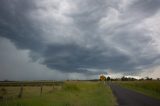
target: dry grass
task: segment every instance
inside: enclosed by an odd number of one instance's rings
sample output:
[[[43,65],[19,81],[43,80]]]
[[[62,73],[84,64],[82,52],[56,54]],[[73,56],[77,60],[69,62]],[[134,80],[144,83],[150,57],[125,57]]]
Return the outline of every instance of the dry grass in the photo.
[[[80,82],[66,82],[62,85],[60,85],[54,86],[54,88],[53,90],[53,86],[43,86],[43,92],[41,96],[40,93],[40,87],[32,86],[25,86],[24,89],[22,98],[18,98],[16,97],[18,94],[20,88],[18,87],[6,87],[7,91],[11,93],[6,94],[6,97],[10,97],[13,96],[14,98],[6,100],[1,100],[0,102],[0,106],[113,106],[116,104],[114,96],[113,97],[112,92],[109,87],[101,83],[97,82],[82,82],[78,81]]]

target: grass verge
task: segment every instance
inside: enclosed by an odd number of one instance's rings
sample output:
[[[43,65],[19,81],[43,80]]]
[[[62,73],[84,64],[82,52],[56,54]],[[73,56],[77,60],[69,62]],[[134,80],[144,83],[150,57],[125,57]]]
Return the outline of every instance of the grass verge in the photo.
[[[154,98],[160,99],[160,81],[120,81],[116,82],[116,83],[123,87],[130,89],[143,94]]]
[[[37,92],[35,86],[32,90],[32,87],[28,88],[24,88],[24,95],[23,97],[19,99],[19,98],[6,99],[0,100],[0,106],[115,106],[116,104],[116,102],[111,90],[109,87],[104,85],[104,84],[97,82],[82,82],[78,81],[80,82],[65,82],[63,85],[55,87],[54,90],[51,86],[51,88],[43,87],[46,89],[42,95],[39,95],[38,90],[39,92],[39,88],[37,88]],[[15,89],[16,91],[15,87],[13,91],[16,92]],[[10,88],[9,88],[7,89],[12,89]]]

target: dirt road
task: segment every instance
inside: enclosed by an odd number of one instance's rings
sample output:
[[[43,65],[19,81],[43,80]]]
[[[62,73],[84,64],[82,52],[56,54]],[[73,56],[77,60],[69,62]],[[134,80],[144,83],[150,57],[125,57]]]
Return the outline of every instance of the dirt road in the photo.
[[[125,88],[123,88],[115,84],[111,83],[109,83],[110,86],[116,98],[117,98],[118,106],[160,106],[160,100],[152,98],[136,92]]]

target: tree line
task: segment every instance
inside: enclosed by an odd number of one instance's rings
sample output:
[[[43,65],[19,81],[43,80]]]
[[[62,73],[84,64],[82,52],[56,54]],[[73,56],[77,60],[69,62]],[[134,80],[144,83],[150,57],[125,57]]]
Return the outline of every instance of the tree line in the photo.
[[[140,81],[145,80],[149,81],[150,80],[160,80],[160,78],[154,79],[150,77],[147,77],[138,79],[131,77],[126,77],[124,76],[120,78],[112,78],[108,76],[109,77],[105,77],[104,75],[99,77],[101,78],[98,80],[103,80],[101,79],[108,81],[135,81],[139,80]]]

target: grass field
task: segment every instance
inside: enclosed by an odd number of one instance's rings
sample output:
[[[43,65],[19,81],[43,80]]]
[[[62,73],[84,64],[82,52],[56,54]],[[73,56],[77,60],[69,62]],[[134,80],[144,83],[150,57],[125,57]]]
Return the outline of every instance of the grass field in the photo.
[[[123,87],[131,89],[144,94],[155,98],[160,99],[160,81],[117,81],[116,83]]]
[[[0,96],[4,98],[0,100],[0,106],[115,106],[116,102],[115,103],[115,99],[109,87],[103,84],[104,83],[97,82],[77,81],[79,82],[74,81],[70,81],[68,82],[64,82],[63,84],[52,86],[43,86],[42,94],[40,93],[41,91],[41,87],[39,86],[25,86],[23,87],[23,91],[22,98],[18,98],[17,95],[19,94],[20,88],[19,86],[10,86],[6,87],[2,86],[0,88],[1,89]]]

